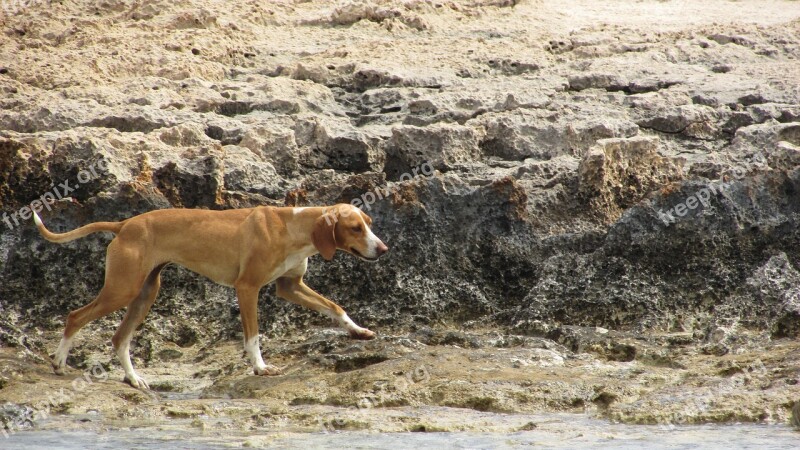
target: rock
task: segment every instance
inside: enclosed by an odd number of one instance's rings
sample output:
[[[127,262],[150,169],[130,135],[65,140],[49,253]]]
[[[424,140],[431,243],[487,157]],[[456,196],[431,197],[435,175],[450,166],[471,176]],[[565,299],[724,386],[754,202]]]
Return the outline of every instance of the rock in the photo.
[[[581,412],[633,423],[789,420],[790,399],[798,398],[797,355],[800,234],[800,93],[797,89],[797,5],[743,1],[728,9],[716,1],[691,4],[692,21],[653,19],[650,2],[604,2],[569,16],[552,3],[497,0],[454,2],[375,0],[367,2],[187,2],[106,0],[30,5],[25,14],[6,14],[0,89],[0,347],[2,398],[23,405],[69,386],[72,380],[43,375],[68,313],[90,302],[104,282],[104,253],[112,236],[102,232],[59,246],[43,241],[24,210],[65,181],[77,187],[41,212],[46,224],[58,231],[170,207],[219,209],[360,201],[391,251],[375,265],[339,253],[330,263],[312,256],[305,282],[344,307],[353,320],[377,332],[374,343],[354,343],[317,313],[278,299],[272,286],[262,290],[259,305],[264,357],[288,369],[283,377],[255,377],[241,354],[241,321],[233,292],[174,265],[165,268],[160,296],[134,341],[135,362],[154,385],[175,390],[157,401],[124,385],[108,343],[121,318],[118,312],[86,326],[71,358],[76,377],[98,361],[111,382],[94,383],[60,410],[151,421],[186,416],[212,431],[259,430],[284,422],[299,429],[367,428],[376,431],[484,429],[484,412]],[[503,433],[546,423],[509,414]],[[661,17],[686,17],[685,2],[661,2]],[[744,369],[758,357],[765,371]],[[107,168],[100,175],[84,175],[99,164]]]
[[[175,147],[194,147],[204,145],[208,145],[210,141],[203,128],[197,124],[182,124],[177,126],[159,130],[159,139],[166,144]]]
[[[348,283],[356,266],[344,258],[308,274],[318,289],[353,299],[369,320],[386,321],[385,314],[403,306],[402,320],[425,325],[450,315],[469,321],[487,314],[499,323],[542,334],[562,323],[630,327],[669,313],[706,322],[709,294],[680,262],[690,246],[693,264],[715,268],[710,283],[719,292],[740,292],[733,316],[746,304],[745,280],[773,256],[768,249],[795,248],[791,230],[796,218],[789,189],[795,184],[797,97],[781,78],[765,83],[744,68],[764,62],[753,52],[786,37],[778,29],[716,28],[701,35],[741,36],[721,46],[713,40],[627,29],[615,34],[587,29],[554,39],[551,48],[513,51],[517,36],[503,29],[480,32],[489,51],[454,56],[454,49],[426,51],[451,17],[495,17],[497,4],[442,5],[373,3],[299,11],[284,8],[224,11],[187,6],[121,8],[119,19],[144,33],[156,22],[166,34],[155,38],[152,54],[128,50],[121,35],[110,34],[93,18],[97,33],[118,51],[95,60],[61,46],[50,68],[28,37],[13,36],[20,49],[3,77],[0,123],[4,129],[0,189],[4,211],[14,212],[58,182],[76,175],[84,161],[109,161],[109,176],[84,184],[71,202],[60,202],[45,220],[64,230],[95,220],[120,219],[149,209],[177,206],[224,208],[262,204],[305,204],[353,200],[384,186],[389,192],[368,209],[398,255],[396,260],[370,268],[368,284]],[[43,247],[31,229],[4,227],[0,240],[5,258],[0,291],[19,308],[57,317],[91,297],[102,281],[102,237],[74,243],[69,258],[92,261],[76,278],[49,269],[44,276],[46,293],[65,292],[63,298],[43,306],[23,290],[30,273],[57,260],[64,248]],[[425,44],[406,51],[376,41],[357,47],[345,41],[331,49],[285,47],[272,28],[279,24],[327,33],[410,33]],[[182,271],[173,270],[174,285],[164,287],[163,315],[175,314],[180,300],[204,294],[209,302],[188,311],[216,315],[223,335],[238,325],[228,294]],[[658,214],[685,202],[720,178],[730,177],[738,167],[748,176],[712,199],[665,224]],[[312,313],[293,316],[265,293],[269,308],[279,308],[263,324],[270,330],[314,321]],[[400,176],[427,160],[442,174],[400,180]],[[437,260],[431,263],[412,253],[435,240]],[[752,249],[745,257],[718,251],[719,241]],[[60,30],[53,16],[35,17],[38,30]],[[179,30],[189,27],[215,37],[188,39]],[[49,31],[45,41],[74,39],[72,35]],[[255,42],[269,42],[276,50],[253,53]],[[740,239],[737,228],[767,230]],[[372,300],[399,296],[395,305]],[[699,239],[709,245],[702,250],[690,243]],[[793,55],[788,40],[780,55]],[[428,24],[414,29],[414,16]]]
[[[326,20],[335,25],[350,25],[362,20],[368,20],[380,23],[397,21],[411,28],[419,30],[426,30],[429,26],[425,20],[413,12],[409,10],[412,4],[407,4],[405,8],[395,8],[378,5],[371,2],[346,2],[337,6]],[[391,26],[387,27],[391,30]]]
[[[217,25],[217,17],[211,12],[205,9],[198,9],[191,11],[187,11],[177,15],[172,20],[171,27],[175,29],[190,29],[194,28],[199,29],[211,28]]]
[[[436,125],[428,127],[402,126],[392,129],[392,136],[386,143],[386,171],[389,179],[398,180],[403,173],[409,173],[414,167],[420,167],[427,162],[436,169],[448,169],[457,164],[472,162],[480,158],[479,142],[482,136],[482,131],[467,126],[451,125]]]
[[[740,36],[724,34],[719,33],[708,36],[708,40],[709,39],[721,45],[732,43],[739,45],[751,47],[754,46],[754,43],[744,36]]]
[[[241,191],[258,193],[271,198],[282,199],[286,191],[291,185],[285,182],[270,163],[259,158],[248,149],[243,147],[231,145],[225,147],[224,174],[224,188],[228,191]]]
[[[586,89],[595,88],[604,89],[610,91],[619,91],[624,90],[628,83],[628,82],[617,75],[597,73],[590,73],[570,76],[568,81],[570,90],[579,91]]]
[[[793,406],[792,409],[791,423],[796,429],[800,429],[800,402],[796,401]]]
[[[713,109],[709,107],[701,105],[684,105],[663,110],[654,111],[647,113],[648,117],[636,122],[641,127],[656,130],[665,133],[682,133],[688,136],[701,139],[712,139],[717,131],[716,124],[717,115]]]
[[[547,337],[567,347],[570,351],[578,353],[589,352],[595,353],[611,361],[620,361],[624,362],[633,361],[637,356],[637,348],[630,337],[626,336],[600,328],[589,328],[570,326],[562,326],[548,333]]]
[[[300,149],[299,163],[313,169],[319,169],[330,166],[338,170],[346,170],[351,172],[378,171],[382,170],[385,159],[383,151],[377,147],[378,143],[374,137],[362,131],[355,128],[346,121],[342,120],[320,119],[314,117],[298,120],[294,126],[295,141]]]
[[[589,117],[583,113],[531,112],[522,110],[508,113],[487,114],[469,123],[479,124],[486,128],[486,134],[480,145],[485,154],[511,160],[523,160],[527,158],[547,159],[562,155],[581,155],[599,139],[618,137],[629,137],[637,134],[639,128],[626,118],[613,116],[598,118]]]
[[[592,198],[598,211],[604,211],[610,220],[616,220],[622,212],[642,200],[646,195],[660,187],[684,177],[678,161],[663,157],[659,153],[659,139],[645,137],[638,137],[626,139],[601,139],[597,146],[591,149],[581,163],[579,170],[581,192]]]
[[[752,162],[748,167],[768,166],[776,170],[792,170],[798,166],[798,152],[800,148],[800,125],[795,123],[781,124],[773,122],[768,122],[762,124],[743,127],[738,129],[732,143],[731,150],[742,155],[749,155]]]
[[[747,279],[745,291],[749,294],[744,302],[753,305],[754,316],[750,319],[744,323],[753,323],[770,328],[773,338],[790,337],[797,337],[800,333],[800,285],[800,274],[785,253],[781,252],[771,257],[763,266],[759,268]]]
[[[3,425],[2,430],[4,433],[9,434],[22,430],[33,427],[37,416],[36,411],[29,407],[24,406],[11,403],[6,403],[0,406],[0,421]]]
[[[438,333],[428,327],[415,333],[414,338],[427,345],[454,345],[463,348],[477,348],[481,346],[477,338],[462,332],[454,332]]]
[[[201,148],[197,153],[184,155],[184,159],[176,161],[168,161],[162,166],[155,169],[152,174],[154,185],[173,205],[187,208],[202,207],[212,208],[221,206],[224,186],[224,157],[222,152],[213,148]]]
[[[300,151],[295,138],[295,134],[291,127],[295,124],[291,122],[279,122],[273,125],[251,127],[236,145],[247,148],[260,159],[268,162],[283,175],[291,175],[299,170]]]
[[[160,360],[165,361],[173,360],[181,358],[184,354],[180,351],[175,349],[165,349],[158,352],[157,356]],[[164,390],[163,388],[159,390]]]
[[[206,127],[204,131],[207,136],[212,139],[220,142],[221,145],[237,145],[243,140],[243,131],[235,125],[230,126],[229,124],[221,122],[216,122],[214,123],[209,123]]]
[[[399,70],[389,70],[370,67],[360,67],[355,70],[352,77],[352,89],[358,92],[363,92],[375,88],[393,86],[436,88],[440,87],[444,83],[436,76],[421,76]]]
[[[538,63],[515,60],[504,59],[500,60],[491,59],[487,61],[487,65],[493,69],[504,75],[518,75],[538,71],[541,67]]]

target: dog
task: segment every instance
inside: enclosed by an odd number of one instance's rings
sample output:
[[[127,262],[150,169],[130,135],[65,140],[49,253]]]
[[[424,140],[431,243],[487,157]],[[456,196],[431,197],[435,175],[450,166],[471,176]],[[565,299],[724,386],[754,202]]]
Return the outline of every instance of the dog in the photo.
[[[338,249],[372,263],[389,249],[371,230],[372,218],[351,204],[338,204],[330,207],[260,207],[217,211],[211,210],[169,209],[152,211],[118,222],[95,222],[65,233],[53,233],[46,228],[38,214],[34,213],[35,226],[46,240],[57,243],[68,242],[96,232],[110,232],[116,235],[107,248],[104,287],[92,302],[68,314],[63,337],[53,357],[52,365],[56,374],[63,375],[69,350],[77,332],[88,323],[127,306],[126,314],[111,341],[125,373],[125,381],[135,388],[146,390],[150,387],[134,370],[129,353],[131,340],[136,329],[144,320],[158,294],[162,268],[171,263],[181,265],[220,284],[235,288],[244,332],[244,348],[256,375],[279,375],[280,369],[263,361],[260,350],[257,311],[258,293],[263,286],[276,281],[278,297],[320,312],[337,321],[355,339],[368,340],[376,337],[373,332],[354,323],[340,306],[309,288],[303,281],[309,257],[318,253],[326,260],[331,260]]]

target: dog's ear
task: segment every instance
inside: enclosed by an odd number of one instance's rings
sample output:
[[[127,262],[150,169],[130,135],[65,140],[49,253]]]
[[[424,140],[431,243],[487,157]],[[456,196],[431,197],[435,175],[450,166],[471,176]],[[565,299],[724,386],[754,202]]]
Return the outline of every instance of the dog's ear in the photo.
[[[336,251],[337,247],[335,236],[335,226],[338,218],[333,213],[326,213],[319,217],[315,222],[312,234],[312,242],[324,259],[330,261],[333,257]]]

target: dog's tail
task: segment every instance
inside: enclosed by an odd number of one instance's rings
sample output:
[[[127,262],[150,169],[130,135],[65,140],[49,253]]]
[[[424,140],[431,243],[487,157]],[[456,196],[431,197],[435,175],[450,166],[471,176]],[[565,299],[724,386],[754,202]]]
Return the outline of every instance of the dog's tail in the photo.
[[[118,234],[123,225],[123,222],[95,222],[65,233],[53,233],[46,228],[38,214],[34,210],[33,215],[34,221],[41,235],[48,241],[56,243],[63,243],[78,239],[95,232],[106,231]]]

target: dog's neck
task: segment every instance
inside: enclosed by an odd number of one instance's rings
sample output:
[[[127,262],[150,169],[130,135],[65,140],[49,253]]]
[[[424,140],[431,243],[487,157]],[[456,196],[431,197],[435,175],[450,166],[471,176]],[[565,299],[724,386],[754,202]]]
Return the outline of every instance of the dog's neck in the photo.
[[[332,208],[328,207],[292,207],[290,210],[290,217],[286,219],[287,224],[291,221],[291,226],[287,227],[292,241],[296,242],[298,246],[314,248],[311,237],[317,220],[324,215],[331,212]]]

